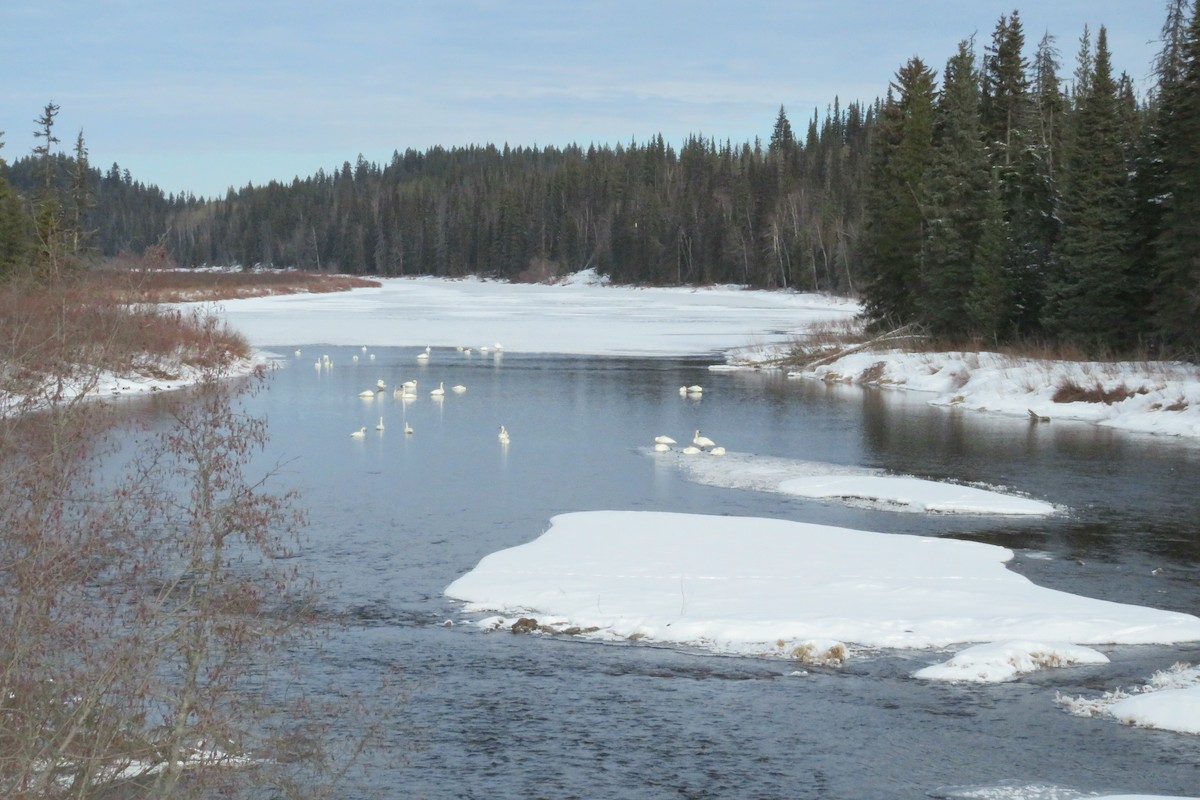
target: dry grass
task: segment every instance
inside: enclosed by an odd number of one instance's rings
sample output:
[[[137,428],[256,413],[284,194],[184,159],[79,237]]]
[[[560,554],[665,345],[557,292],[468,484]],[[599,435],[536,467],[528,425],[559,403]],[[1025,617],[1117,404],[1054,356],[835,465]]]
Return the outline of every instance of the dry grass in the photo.
[[[143,266],[140,259],[127,259],[103,269],[90,272],[83,279],[96,290],[111,294],[123,302],[143,303],[210,302],[252,297],[306,293],[324,293],[345,291],[355,288],[380,287],[377,281],[355,276],[293,271],[256,271],[246,272],[163,269]]]
[[[843,665],[849,656],[843,644],[838,643],[827,648],[823,648],[811,642],[804,642],[794,648],[789,655],[792,659],[811,666],[822,666],[835,667]]]
[[[865,341],[862,323],[857,320],[830,321],[815,325],[802,336],[791,341],[785,358],[781,360],[781,366],[793,368],[803,368],[840,353]]]
[[[1107,389],[1098,381],[1091,386],[1082,386],[1071,379],[1063,379],[1059,384],[1051,400],[1056,403],[1086,402],[1091,403],[1102,403],[1106,405],[1125,401],[1139,392],[1128,388],[1124,383]],[[1142,388],[1141,392],[1147,391]]]
[[[94,279],[87,277],[44,287],[12,283],[0,286],[0,390],[14,395],[32,395],[50,383],[72,382],[82,376],[107,371],[119,374],[163,372],[177,366],[214,366],[249,356],[250,348],[245,339],[211,317],[198,313],[187,313],[146,303],[126,304],[115,293],[96,291]]]

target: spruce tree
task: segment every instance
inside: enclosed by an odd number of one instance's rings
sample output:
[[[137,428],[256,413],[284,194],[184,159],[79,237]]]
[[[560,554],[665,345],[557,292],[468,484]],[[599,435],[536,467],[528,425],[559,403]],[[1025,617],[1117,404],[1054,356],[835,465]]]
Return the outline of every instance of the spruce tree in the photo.
[[[1031,91],[1030,64],[1023,54],[1025,38],[1018,12],[1000,18],[983,65],[983,124],[1002,215],[1003,231],[996,232],[1004,247],[998,254],[999,261],[988,266],[994,272],[986,285],[1006,288],[1007,308],[1000,314],[996,296],[987,304],[995,314],[989,314],[988,337],[1009,339],[1032,333],[1037,326],[1050,247],[1054,236],[1054,192],[1049,172],[1052,156],[1050,140],[1042,135],[1044,124],[1039,104],[1056,88],[1053,54],[1040,46],[1035,73],[1038,95]]]
[[[796,143],[791,125],[786,115],[785,109],[781,104],[768,146],[768,152],[773,155],[778,155],[786,158],[790,157]]]
[[[26,215],[23,213],[19,199],[4,175],[6,165],[3,158],[0,158],[0,278],[7,277],[27,260],[30,241]],[[0,139],[0,150],[5,143]],[[0,138],[4,134],[0,130]]]
[[[995,165],[1011,168],[1022,152],[1029,125],[1030,105],[1028,71],[1028,64],[1023,54],[1024,38],[1023,28],[1017,10],[1009,16],[1002,16],[998,22],[984,60],[982,92],[982,118],[988,147]]]
[[[54,147],[60,140],[53,132],[54,122],[60,107],[51,101],[44,108],[42,116],[34,121],[39,126],[34,132],[34,138],[44,140],[33,149],[41,175],[41,184],[36,196],[35,223],[38,240],[37,257],[38,279],[45,281],[54,281],[60,276],[65,266],[65,251],[62,235],[61,205],[56,188],[56,172],[57,160],[54,154]]]
[[[1160,174],[1162,205],[1160,230],[1155,241],[1158,268],[1153,307],[1155,323],[1165,342],[1171,348],[1194,356],[1200,352],[1200,223],[1200,124],[1200,13],[1194,13],[1182,49],[1182,69],[1177,79],[1163,87],[1158,117],[1161,139],[1160,153],[1163,167]]]
[[[921,319],[933,334],[943,337],[962,337],[968,333],[967,298],[972,289],[972,271],[981,234],[990,190],[987,152],[982,141],[980,117],[980,85],[972,42],[964,39],[946,66],[937,109],[932,162],[925,178],[927,215],[921,262],[921,286],[917,301]]]
[[[1087,76],[1087,93],[1078,97],[1067,165],[1062,203],[1063,228],[1046,316],[1046,325],[1062,339],[1076,344],[1092,352],[1103,352],[1126,347],[1132,342],[1130,317],[1136,312],[1131,301],[1131,241],[1129,227],[1131,196],[1126,158],[1127,142],[1123,141],[1116,83],[1112,75],[1105,28],[1100,27],[1094,57],[1080,66],[1092,70]]]
[[[924,179],[933,159],[934,73],[917,57],[913,57],[899,70],[881,109],[872,145],[870,176],[865,200],[864,243],[863,253],[867,284],[864,291],[865,314],[874,328],[883,328],[920,321],[917,298],[920,287],[920,260],[924,235]]]

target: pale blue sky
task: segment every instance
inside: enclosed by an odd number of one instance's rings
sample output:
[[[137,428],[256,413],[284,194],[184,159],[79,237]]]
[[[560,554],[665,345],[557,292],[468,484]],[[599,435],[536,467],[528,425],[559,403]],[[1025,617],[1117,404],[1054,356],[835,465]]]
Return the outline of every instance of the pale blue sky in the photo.
[[[882,94],[898,66],[915,54],[939,70],[960,40],[975,33],[980,53],[1001,14],[1012,12],[1012,0],[928,0],[921,2],[794,0],[637,0],[343,0],[335,3],[310,0],[7,0],[0,5],[3,156],[9,160],[31,152],[35,119],[49,100],[62,106],[55,131],[68,149],[82,127],[93,163],[105,169],[116,161],[140,180],[170,191],[223,196],[227,188],[330,171],[361,153],[371,160],[385,162],[394,150],[475,144],[554,145],[644,141],[659,132],[673,145],[694,133],[738,143],[768,137],[780,104],[799,133],[816,108],[823,112],[833,99],[870,101]],[[1071,74],[1083,27],[1107,26],[1115,65],[1146,86],[1167,0],[1046,0],[1020,10],[1030,51],[1046,30],[1056,36],[1065,75]]]

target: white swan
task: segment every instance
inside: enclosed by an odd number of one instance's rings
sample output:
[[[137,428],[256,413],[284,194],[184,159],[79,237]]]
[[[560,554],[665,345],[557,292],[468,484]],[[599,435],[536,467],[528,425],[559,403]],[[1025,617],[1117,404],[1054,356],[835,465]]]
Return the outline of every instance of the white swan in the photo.
[[[655,451],[660,452],[665,452],[670,451],[671,448],[668,444],[659,442],[654,445]]]
[[[296,349],[294,353],[295,356],[297,357],[301,356],[302,353],[300,349]]]
[[[356,438],[361,438],[365,437],[366,426],[357,431],[350,433],[351,437]]]
[[[373,398],[376,393],[372,390],[362,390],[358,396],[364,398],[369,398],[367,397]]]
[[[680,386],[679,389],[679,394],[682,396],[686,396],[688,390],[688,386]]]
[[[386,382],[382,379],[378,379],[376,385],[378,389],[382,390],[386,389]]]
[[[413,429],[410,424],[406,422],[404,428],[404,432],[407,436],[413,434]]]
[[[444,382],[440,382],[438,388],[431,391],[430,393],[432,396],[439,397],[445,395],[444,386]]]
[[[721,446],[717,446],[708,451],[710,455],[721,456],[726,454],[726,449]]]
[[[707,437],[701,436],[700,431],[696,429],[692,444],[700,448],[715,446],[715,442]]]
[[[674,439],[668,436],[664,435],[660,435],[655,437],[654,442],[660,444],[671,445],[678,443]]]
[[[687,455],[693,455],[701,453],[702,451],[701,449],[695,446],[689,446],[684,448],[681,452]]]
[[[409,380],[402,384],[403,388],[407,390],[410,389],[415,389],[417,386],[417,380]]]
[[[703,387],[699,385],[692,385],[687,387],[687,394],[701,394],[703,391]]]
[[[370,354],[369,355],[369,360],[374,361],[376,357],[376,354],[372,353]]]
[[[352,355],[352,360],[353,362],[357,362],[359,359],[358,355]]]
[[[368,349],[369,348],[365,345],[361,347],[361,350],[365,353]]]
[[[381,416],[376,426],[376,430],[381,431],[385,429],[383,417]]]
[[[452,391],[459,394],[466,392],[466,387],[460,384],[452,387]]]
[[[500,442],[505,444],[509,443],[510,439],[509,434],[505,426],[501,425],[499,431],[498,437]]]

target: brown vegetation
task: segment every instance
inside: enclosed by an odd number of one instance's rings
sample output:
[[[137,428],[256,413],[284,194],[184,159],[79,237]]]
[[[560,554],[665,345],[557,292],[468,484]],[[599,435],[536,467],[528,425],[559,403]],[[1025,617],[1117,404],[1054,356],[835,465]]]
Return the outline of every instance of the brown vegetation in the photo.
[[[147,253],[137,257],[126,257],[108,262],[103,268],[89,272],[83,280],[95,291],[107,293],[124,302],[143,303],[210,302],[274,295],[339,292],[357,288],[380,287],[378,281],[357,276],[288,270],[254,271],[194,270],[171,269],[164,253],[156,255],[151,247]]]
[[[1102,403],[1108,405],[1126,400],[1139,392],[1130,389],[1123,383],[1107,389],[1098,381],[1088,388],[1070,380],[1062,380],[1051,399],[1056,403],[1086,402],[1093,403]]]
[[[0,286],[0,393],[10,398],[22,396],[37,404],[45,392],[60,395],[69,388],[86,391],[93,387],[101,374],[160,373],[158,377],[168,377],[171,369],[184,366],[215,367],[249,355],[250,347],[244,338],[209,316],[146,304],[125,304],[112,294],[96,290],[91,278],[48,286],[11,283]]]
[[[297,688],[294,653],[322,629],[313,614],[315,586],[289,559],[301,520],[288,494],[270,494],[246,469],[266,441],[266,421],[246,414],[239,397],[252,383],[231,380],[231,359],[247,355],[247,342],[208,316],[120,300],[115,292],[96,291],[98,277],[65,274],[42,286],[12,281],[0,286],[0,584],[0,796],[32,799],[249,795],[248,785],[288,787],[287,796],[331,796],[328,782],[340,779],[375,729],[368,711],[340,696],[334,709]],[[85,400],[104,371],[168,371],[185,366],[202,371],[195,389],[164,401],[168,425],[138,437],[136,446],[122,450],[133,423],[112,405]],[[324,728],[349,713],[354,720],[333,743]],[[299,756],[292,752],[300,740],[316,743]],[[343,756],[336,765],[329,760],[335,746]]]

